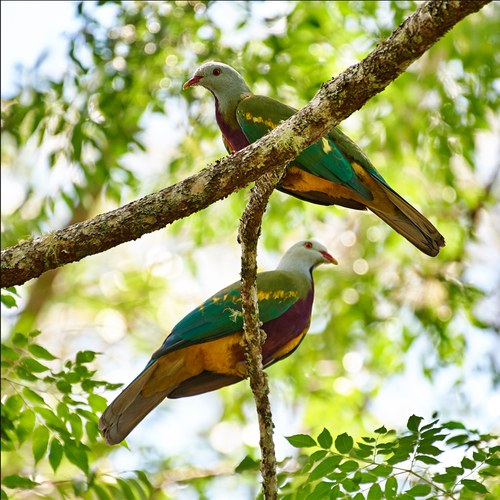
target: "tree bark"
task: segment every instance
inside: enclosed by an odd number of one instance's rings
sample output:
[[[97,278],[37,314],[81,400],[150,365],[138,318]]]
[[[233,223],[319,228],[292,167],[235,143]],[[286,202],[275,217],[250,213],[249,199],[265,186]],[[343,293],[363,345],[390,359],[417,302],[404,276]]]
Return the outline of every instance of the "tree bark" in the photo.
[[[462,19],[479,10],[491,1],[443,1],[425,2],[384,41],[362,61],[352,66],[335,78],[323,85],[308,105],[265,137],[180,183],[82,223],[49,233],[37,239],[29,239],[2,251],[1,286],[6,287],[23,284],[47,271],[109,249],[122,243],[136,239],[145,234],[158,230],[175,221],[203,209],[253,181],[294,159],[301,151],[317,141],[386,87]]]
[[[241,263],[241,273],[242,289],[241,293],[246,347],[246,359],[251,388],[255,399],[259,424],[261,456],[260,468],[263,481],[263,494],[265,500],[277,500],[277,492],[276,460],[273,433],[274,426],[269,398],[269,388],[266,375],[263,370],[262,355],[262,346],[265,340],[265,333],[260,327],[256,278],[257,270],[257,244],[261,231],[262,219],[270,196],[284,174],[286,166],[282,166],[272,172],[265,174],[256,182],[242,216],[239,229],[238,238],[242,250]]]

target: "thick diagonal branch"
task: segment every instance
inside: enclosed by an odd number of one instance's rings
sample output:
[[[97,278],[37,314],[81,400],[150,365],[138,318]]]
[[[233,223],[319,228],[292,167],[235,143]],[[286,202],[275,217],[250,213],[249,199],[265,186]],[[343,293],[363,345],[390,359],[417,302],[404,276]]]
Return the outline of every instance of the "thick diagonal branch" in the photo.
[[[274,427],[269,399],[269,389],[262,362],[262,345],[265,339],[265,332],[260,327],[256,278],[257,270],[257,245],[261,230],[262,218],[266,208],[269,198],[285,171],[285,164],[272,172],[265,174],[255,183],[255,187],[251,191],[250,198],[243,213],[240,223],[238,238],[242,251],[241,261],[242,305],[248,370],[251,388],[255,399],[259,423],[261,456],[261,472],[263,480],[263,491],[265,500],[275,500],[277,495],[276,459],[273,438],[273,431]]]
[[[350,67],[337,77],[323,85],[308,105],[265,137],[241,151],[205,169],[200,173],[166,189],[85,222],[26,241],[2,251],[2,265],[1,287],[7,287],[21,284],[47,271],[109,249],[122,243],[136,239],[143,235],[163,228],[174,221],[201,210],[247,185],[261,176],[294,159],[301,151],[317,141],[386,87],[462,19],[479,10],[492,0],[474,1],[429,1],[419,6],[413,15],[406,19],[388,39],[382,42],[362,61]]]

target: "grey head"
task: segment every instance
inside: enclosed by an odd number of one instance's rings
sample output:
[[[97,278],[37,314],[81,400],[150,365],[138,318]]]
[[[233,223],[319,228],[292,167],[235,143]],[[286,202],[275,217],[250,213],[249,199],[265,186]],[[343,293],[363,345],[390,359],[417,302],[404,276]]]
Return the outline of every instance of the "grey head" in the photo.
[[[279,270],[309,274],[312,269],[322,264],[337,264],[337,261],[328,252],[325,246],[314,240],[303,240],[291,246],[283,256],[277,268]]]
[[[217,100],[219,111],[223,116],[234,113],[239,102],[244,98],[253,94],[240,74],[230,66],[219,62],[209,61],[200,66],[195,72],[194,76],[184,84],[183,89],[195,86],[202,86],[211,92]]]

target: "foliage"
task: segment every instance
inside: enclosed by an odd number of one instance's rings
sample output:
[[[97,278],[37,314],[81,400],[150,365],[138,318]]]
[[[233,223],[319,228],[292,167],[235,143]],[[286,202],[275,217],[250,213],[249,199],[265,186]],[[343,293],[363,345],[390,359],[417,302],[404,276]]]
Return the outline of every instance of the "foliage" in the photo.
[[[462,421],[486,413],[485,406],[474,414],[475,394],[467,383],[477,378],[488,392],[499,387],[497,277],[499,192],[494,177],[500,110],[499,5],[491,5],[462,22],[388,88],[340,126],[359,144],[389,183],[433,221],[448,242],[437,259],[425,258],[375,217],[341,209],[311,205],[275,192],[264,218],[259,264],[270,270],[284,250],[303,237],[319,239],[339,261],[338,270],[317,270],[315,308],[310,332],[294,355],[268,369],[274,409],[296,419],[276,429],[276,440],[304,429],[315,437],[327,426],[332,436],[348,434],[358,443],[372,446],[361,438],[383,422],[393,427],[392,410],[405,408],[406,394],[392,395],[380,414],[373,406],[386,387],[412,364],[436,391],[443,372],[450,379],[449,398],[432,397],[431,404],[445,420]],[[362,58],[416,9],[413,2],[282,2],[262,10],[259,3],[181,2],[99,2],[92,11],[87,3],[76,4],[81,30],[69,39],[67,70],[62,79],[43,77],[43,62],[20,81],[17,94],[2,102],[2,181],[15,185],[22,193],[2,215],[2,249],[28,237],[86,219],[186,177],[226,154],[214,119],[213,99],[206,91],[181,92],[182,85],[200,63],[215,58],[237,67],[253,90],[299,108],[310,100],[323,82]],[[138,466],[122,467],[124,449],[108,450],[95,430],[96,397],[117,382],[127,383],[139,371],[176,322],[215,291],[238,279],[239,257],[235,234],[246,199],[243,191],[167,229],[45,275],[21,287],[2,293],[5,376],[5,431],[4,480],[19,486],[37,482],[36,495],[96,498],[148,497],[150,488],[141,473],[118,473],[124,469],[146,469],[156,498],[176,495],[180,483],[193,498],[219,498],[226,490],[245,498],[255,497],[258,487],[255,474],[227,475],[246,454],[255,466],[255,445],[241,439],[242,432],[254,421],[252,395],[244,383],[225,389],[197,404],[215,407],[218,413],[206,428],[196,428],[193,418],[180,430],[171,422],[180,401],[154,411],[157,417],[130,436],[131,456],[142,458]],[[282,475],[283,495],[332,480],[311,477],[315,470],[308,458],[296,458],[303,468]],[[170,442],[163,448],[145,443],[156,419],[165,419],[161,432],[183,436],[182,452]],[[221,422],[239,429],[238,445],[227,451],[214,445],[213,432]],[[360,464],[362,475],[372,468],[358,456],[325,449],[314,460],[319,465],[339,454]],[[406,436],[377,433],[377,463],[386,459],[378,445],[420,435],[412,429]],[[481,475],[464,479],[478,481],[494,492],[494,480]],[[488,449],[472,431],[463,431],[480,449]],[[19,333],[43,330],[44,345],[38,347],[36,336]],[[112,24],[101,21],[100,11],[113,12]],[[373,481],[348,494],[368,493]],[[82,352],[103,354],[83,363]],[[443,429],[433,436],[451,432],[436,423],[428,430]],[[329,442],[326,432],[316,440],[321,447]],[[439,474],[437,464],[430,464],[429,477]],[[458,496],[474,496],[464,485]],[[344,477],[356,484],[354,469]],[[407,378],[404,393],[413,391]],[[52,470],[59,452],[61,465]],[[380,475],[382,495],[386,484]]]
[[[408,433],[391,438],[395,431],[389,431],[383,426],[375,430],[375,436],[365,437],[354,445],[354,439],[346,433],[340,434],[334,441],[329,431],[325,428],[315,441],[310,435],[298,435],[286,437],[292,446],[300,448],[320,449],[308,455],[300,455],[296,460],[304,465],[295,472],[280,474],[283,499],[300,499],[319,500],[323,498],[346,498],[374,500],[386,499],[439,498],[472,498],[476,493],[493,500],[500,490],[500,446],[491,445],[499,436],[482,435],[478,432],[466,430],[462,423],[452,421],[439,425],[437,419],[420,427],[423,418],[412,415],[407,422]],[[465,447],[467,455],[453,465],[444,456],[443,452],[451,447]],[[440,443],[445,447],[438,447]]]
[[[90,491],[99,499],[118,498],[134,499],[155,497],[161,498],[160,485],[154,486],[144,472],[138,470],[124,477],[106,474],[89,465],[99,463],[109,450],[98,441],[97,414],[107,407],[106,399],[94,392],[100,387],[109,390],[117,389],[115,385],[95,379],[95,371],[88,368],[98,354],[90,350],[78,352],[74,361],[69,360],[63,363],[37,342],[40,331],[35,330],[26,335],[18,333],[13,336],[11,346],[2,343],[2,392],[7,396],[1,406],[2,424],[2,449],[5,461],[2,498],[24,490],[33,490],[36,498],[42,498],[56,490],[65,499],[72,492],[76,497],[91,498]],[[282,499],[288,500],[334,498],[352,498],[358,500],[429,498],[472,498],[476,493],[487,500],[500,491],[500,446],[491,444],[499,437],[468,430],[459,422],[452,421],[439,425],[437,420],[421,426],[423,418],[412,415],[407,422],[408,433],[397,436],[383,426],[375,430],[374,436],[364,437],[355,445],[352,437],[345,431],[334,439],[325,427],[316,439],[305,433],[285,438],[294,448],[308,448],[312,453],[294,458],[295,470],[291,472],[286,459],[280,465],[281,471],[278,477]],[[239,474],[258,471],[259,463],[248,456],[234,469]],[[465,448],[466,452],[453,466],[443,453],[451,448]],[[24,462],[23,475],[13,472],[20,461]],[[83,476],[74,476],[75,468],[83,472]],[[31,450],[26,449],[30,440]]]
[[[106,399],[94,391],[98,388],[112,390],[120,386],[95,379],[96,370],[89,370],[88,365],[93,362],[98,353],[89,350],[77,352],[75,359],[63,362],[38,343],[39,330],[34,330],[25,335],[17,332],[13,337],[11,346],[2,343],[2,392],[6,397],[1,405],[2,431],[1,435],[3,459],[2,498],[22,490],[34,490],[37,499],[58,491],[62,498],[67,498],[71,491],[77,498],[92,490],[98,499],[121,498],[143,498],[154,489],[143,471],[136,471],[135,477],[121,478],[111,478],[97,473],[93,464],[107,453],[106,447],[98,440],[97,413],[103,411],[107,405]]]

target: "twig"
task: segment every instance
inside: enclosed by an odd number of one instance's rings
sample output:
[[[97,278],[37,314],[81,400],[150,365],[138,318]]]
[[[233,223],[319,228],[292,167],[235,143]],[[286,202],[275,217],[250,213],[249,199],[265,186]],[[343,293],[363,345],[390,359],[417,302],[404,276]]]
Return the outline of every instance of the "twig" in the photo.
[[[274,427],[269,399],[269,388],[266,376],[263,370],[262,357],[262,345],[265,340],[265,333],[260,327],[256,278],[257,270],[257,245],[261,230],[261,223],[269,198],[285,171],[286,164],[274,171],[264,175],[256,182],[242,216],[239,229],[238,238],[242,250],[241,265],[242,297],[242,305],[244,324],[244,336],[246,343],[246,358],[251,389],[254,395],[258,415],[260,435],[261,461],[260,467],[263,480],[263,492],[265,500],[277,500],[276,458],[272,432]]]

